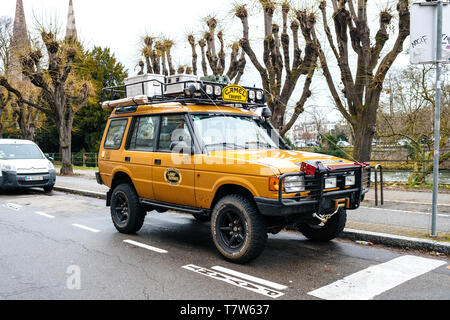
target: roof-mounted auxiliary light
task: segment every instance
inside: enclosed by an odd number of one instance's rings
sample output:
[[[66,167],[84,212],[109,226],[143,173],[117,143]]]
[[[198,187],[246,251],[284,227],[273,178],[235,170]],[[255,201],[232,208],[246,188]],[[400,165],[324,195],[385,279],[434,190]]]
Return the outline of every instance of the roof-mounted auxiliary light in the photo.
[[[192,85],[188,86],[188,87],[184,89],[184,94],[186,98],[190,98],[194,96],[194,95],[197,90],[197,88],[193,85]]]

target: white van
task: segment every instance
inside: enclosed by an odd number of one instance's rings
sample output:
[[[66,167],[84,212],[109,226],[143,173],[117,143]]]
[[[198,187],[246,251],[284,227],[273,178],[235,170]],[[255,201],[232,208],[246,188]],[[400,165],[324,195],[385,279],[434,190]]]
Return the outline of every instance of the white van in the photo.
[[[0,189],[10,189],[40,187],[46,192],[52,192],[56,179],[56,172],[54,167],[41,150],[34,142],[25,140],[0,139]]]

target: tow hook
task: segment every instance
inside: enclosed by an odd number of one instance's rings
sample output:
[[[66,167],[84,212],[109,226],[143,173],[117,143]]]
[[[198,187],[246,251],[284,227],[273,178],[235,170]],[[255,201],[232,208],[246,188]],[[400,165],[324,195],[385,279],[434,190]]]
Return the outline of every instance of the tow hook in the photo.
[[[322,225],[326,224],[330,218],[332,218],[337,212],[338,214],[339,209],[334,212],[334,213],[327,215],[319,215],[316,213],[313,214],[313,218],[320,220]]]

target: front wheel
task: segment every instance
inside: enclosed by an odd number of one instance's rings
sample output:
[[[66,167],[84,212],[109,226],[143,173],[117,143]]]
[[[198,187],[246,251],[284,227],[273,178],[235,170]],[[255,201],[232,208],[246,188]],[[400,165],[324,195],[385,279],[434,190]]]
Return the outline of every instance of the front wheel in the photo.
[[[128,184],[121,184],[114,189],[111,198],[111,216],[115,227],[120,233],[129,234],[133,234],[137,232],[142,228],[146,214],[139,202],[139,199],[133,187]]]
[[[54,185],[49,186],[43,187],[45,193],[51,193],[53,190],[54,189]]]
[[[303,223],[298,224],[297,228],[304,236],[310,240],[314,241],[323,242],[327,242],[332,240],[338,236],[344,230],[346,222],[347,214],[345,209],[340,208],[338,212],[328,220],[326,224],[322,226],[318,225],[314,225]]]
[[[230,195],[221,199],[214,208],[211,221],[211,230],[214,243],[221,254],[228,260],[238,263],[245,263],[258,257],[264,249],[267,239],[267,231],[263,220],[253,202],[246,198],[239,195]]]

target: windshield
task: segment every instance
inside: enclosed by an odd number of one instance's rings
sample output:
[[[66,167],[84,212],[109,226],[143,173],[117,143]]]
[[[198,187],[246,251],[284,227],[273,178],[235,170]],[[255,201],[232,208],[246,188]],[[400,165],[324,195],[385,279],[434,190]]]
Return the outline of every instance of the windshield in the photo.
[[[0,160],[27,159],[44,159],[44,158],[40,150],[36,145],[30,144],[0,144]]]
[[[252,117],[244,116],[220,115],[194,115],[193,119],[198,136],[200,137],[208,151],[231,149],[280,149],[275,141],[278,137],[271,138],[269,130],[263,126],[262,122]]]

